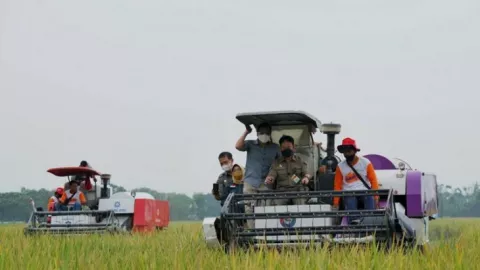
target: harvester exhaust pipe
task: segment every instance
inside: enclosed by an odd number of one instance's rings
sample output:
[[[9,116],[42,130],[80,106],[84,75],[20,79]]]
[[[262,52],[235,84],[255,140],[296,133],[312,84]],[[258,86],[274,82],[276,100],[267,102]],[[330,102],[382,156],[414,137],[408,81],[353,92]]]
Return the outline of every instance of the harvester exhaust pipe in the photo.
[[[99,177],[101,177],[101,179],[103,186],[101,189],[101,198],[107,198],[109,197],[108,192],[108,186],[111,176],[110,174],[103,174]]]
[[[320,130],[323,133],[327,135],[327,157],[325,158],[327,162],[327,173],[332,173],[334,168],[333,167],[335,163],[336,159],[334,153],[335,155],[335,135],[339,134],[341,130],[341,125],[339,124],[332,123],[328,123],[326,124],[322,124]]]

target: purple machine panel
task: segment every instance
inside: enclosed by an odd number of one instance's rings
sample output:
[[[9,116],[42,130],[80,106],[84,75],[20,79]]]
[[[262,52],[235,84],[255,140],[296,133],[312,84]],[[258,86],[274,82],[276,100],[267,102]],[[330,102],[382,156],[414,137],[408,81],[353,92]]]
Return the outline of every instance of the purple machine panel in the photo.
[[[409,217],[423,217],[422,189],[422,172],[418,171],[407,171],[406,182],[406,215]]]
[[[417,217],[420,218],[426,216],[431,216],[438,213],[437,186],[435,174],[425,174],[419,171],[406,171],[407,174],[406,179],[406,215],[413,218]],[[377,170],[395,170],[396,167],[390,160],[383,156],[375,154],[364,155],[365,158],[369,159],[376,171]]]
[[[435,175],[429,174],[425,174],[419,171],[407,171],[406,182],[406,216],[414,218],[418,218],[426,216],[431,216],[438,213],[437,186],[436,179]]]
[[[376,154],[370,154],[363,156],[368,159],[369,159],[373,166],[375,170],[392,170],[396,169],[395,165],[388,159],[386,157]]]

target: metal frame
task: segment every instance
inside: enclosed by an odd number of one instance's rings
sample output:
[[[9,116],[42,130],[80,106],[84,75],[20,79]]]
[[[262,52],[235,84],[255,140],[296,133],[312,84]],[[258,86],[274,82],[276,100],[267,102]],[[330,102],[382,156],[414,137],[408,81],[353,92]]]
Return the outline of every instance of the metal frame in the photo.
[[[254,124],[249,122],[245,122],[239,119],[246,117],[252,117],[252,118],[270,115],[282,115],[295,114],[304,116],[305,118],[309,118],[309,120],[299,125],[310,124],[314,125],[315,128],[319,128],[321,126],[322,122],[314,116],[304,111],[298,110],[285,110],[281,111],[265,111],[249,112],[239,113],[236,115],[236,119],[243,124]],[[282,126],[283,124],[278,125],[278,124],[273,123],[269,123],[273,126]],[[290,125],[295,125],[293,124],[287,124]]]
[[[227,198],[221,210],[220,223],[220,227],[222,231],[223,241],[231,245],[243,247],[247,247],[253,244],[281,245],[286,243],[325,242],[322,238],[315,240],[271,240],[263,239],[261,240],[254,238],[260,236],[316,235],[354,234],[360,237],[374,234],[375,242],[383,242],[390,243],[395,234],[402,234],[407,239],[414,239],[415,235],[414,231],[408,230],[408,226],[402,226],[402,222],[398,217],[394,200],[393,190],[389,189],[382,189],[380,190],[344,191],[313,191],[291,192],[268,191],[252,194],[241,194],[231,193]],[[344,210],[311,212],[281,213],[254,213],[250,214],[239,212],[238,203],[244,200],[253,200],[309,198],[334,197],[343,197],[350,196],[357,197],[366,195],[387,197],[387,204],[384,209],[374,210],[358,210],[352,211]],[[382,221],[375,224],[350,225],[346,226],[339,225],[311,227],[285,228],[260,228],[245,230],[241,224],[244,220],[259,219],[300,218],[330,217],[335,218],[352,217],[350,216],[369,217],[377,217]],[[319,203],[308,203],[305,205],[318,205]]]
[[[96,211],[55,211],[51,212],[47,211],[35,211],[31,214],[24,232],[27,235],[42,233],[55,234],[85,234],[111,232],[119,232],[120,228],[114,223],[115,213],[113,210]],[[90,224],[50,224],[43,221],[42,223],[39,218],[44,218],[48,216],[79,216],[84,215],[96,217],[100,217],[102,221],[106,219],[106,223]]]

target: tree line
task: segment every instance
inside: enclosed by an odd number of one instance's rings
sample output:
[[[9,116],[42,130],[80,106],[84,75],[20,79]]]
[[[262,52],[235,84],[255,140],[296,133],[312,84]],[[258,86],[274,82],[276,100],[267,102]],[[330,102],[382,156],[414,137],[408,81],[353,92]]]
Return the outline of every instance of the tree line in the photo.
[[[185,194],[179,193],[163,193],[147,188],[138,188],[134,191],[149,193],[157,199],[170,201],[170,216],[171,220],[199,220],[209,216],[217,216],[220,211],[220,207],[219,202],[215,200],[211,194],[197,193],[190,197]],[[438,185],[440,217],[480,217],[480,185],[477,183],[469,187],[457,188],[447,185]],[[37,207],[41,206],[45,209],[49,198],[53,195],[53,190],[42,189],[37,190],[21,188],[20,192],[12,192],[0,193],[0,222],[27,221],[32,211],[32,207],[30,203],[30,197],[34,200]],[[123,187],[112,185],[115,192],[126,191]]]

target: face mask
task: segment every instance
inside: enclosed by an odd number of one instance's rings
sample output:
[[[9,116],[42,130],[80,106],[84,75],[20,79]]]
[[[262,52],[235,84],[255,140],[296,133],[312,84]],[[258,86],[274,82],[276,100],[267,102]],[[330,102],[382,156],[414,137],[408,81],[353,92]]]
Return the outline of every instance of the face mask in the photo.
[[[345,159],[349,162],[352,162],[354,159],[355,155],[349,156],[344,155]]]
[[[263,143],[267,143],[270,139],[270,136],[265,134],[260,134],[262,135],[258,135],[258,137],[259,141]]]
[[[232,168],[232,164],[225,164],[227,165],[222,165],[222,169],[227,172],[228,170],[229,172]]]
[[[292,156],[293,155],[293,151],[290,149],[286,149],[282,151],[281,150],[282,156],[287,158]]]

